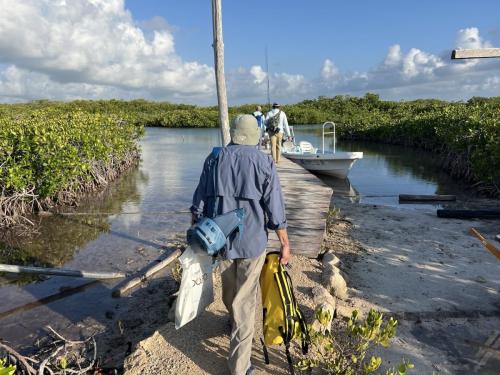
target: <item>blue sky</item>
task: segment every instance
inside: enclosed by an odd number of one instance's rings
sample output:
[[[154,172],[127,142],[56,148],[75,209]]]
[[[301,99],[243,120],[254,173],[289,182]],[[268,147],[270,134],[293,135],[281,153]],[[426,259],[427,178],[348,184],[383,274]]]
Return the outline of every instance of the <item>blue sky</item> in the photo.
[[[450,100],[466,100],[471,97],[500,95],[500,59],[453,61],[449,58],[451,49],[500,46],[500,0],[459,1],[431,0],[409,1],[297,1],[234,1],[223,0],[223,18],[228,95],[230,104],[265,102],[268,76],[271,84],[271,99],[286,103],[324,95],[363,95],[367,92],[376,92],[384,99],[399,100],[422,98],[440,98]],[[211,0],[196,1],[148,0],[0,0],[0,102],[15,102],[42,99],[70,100],[79,98],[98,99],[120,98],[131,99],[138,98],[205,105],[216,103],[212,47]],[[269,76],[265,68],[265,47],[269,50]]]
[[[457,30],[475,26],[480,29],[484,37],[500,45],[500,1],[447,1],[443,0],[397,1],[337,1],[317,0],[308,2],[295,0],[287,1],[273,0],[234,1],[222,0],[226,63],[229,69],[247,65],[264,64],[264,46],[269,45],[270,67],[275,71],[286,71],[313,75],[319,70],[324,59],[332,57],[339,68],[345,70],[366,70],[384,59],[388,47],[398,43],[404,49],[415,47],[434,54],[453,49]],[[160,16],[173,26],[177,52],[185,58],[211,64],[213,60],[211,46],[211,12],[210,1],[126,0],[126,6],[138,21]]]

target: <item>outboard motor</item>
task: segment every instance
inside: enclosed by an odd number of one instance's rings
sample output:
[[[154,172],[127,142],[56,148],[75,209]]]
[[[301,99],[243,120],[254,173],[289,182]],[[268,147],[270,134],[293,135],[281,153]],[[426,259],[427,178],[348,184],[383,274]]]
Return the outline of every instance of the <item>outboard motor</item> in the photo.
[[[216,255],[229,241],[229,236],[238,229],[241,236],[243,229],[243,221],[246,213],[244,208],[240,208],[227,213],[217,216],[214,218],[203,217],[190,228],[187,232],[187,241],[193,250],[198,251],[203,251],[212,256]]]

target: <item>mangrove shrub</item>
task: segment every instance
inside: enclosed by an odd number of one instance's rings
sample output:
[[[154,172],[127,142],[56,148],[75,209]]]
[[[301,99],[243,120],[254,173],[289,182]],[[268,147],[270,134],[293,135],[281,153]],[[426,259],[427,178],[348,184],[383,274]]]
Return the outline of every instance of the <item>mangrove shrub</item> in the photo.
[[[74,200],[75,194],[105,184],[138,157],[138,148],[137,141],[143,129],[125,117],[111,114],[91,113],[78,110],[69,111],[56,107],[40,109],[35,106],[21,113],[14,106],[11,112],[4,109],[0,121],[0,223],[8,217],[16,216],[17,210],[24,212],[45,207],[52,202]]]

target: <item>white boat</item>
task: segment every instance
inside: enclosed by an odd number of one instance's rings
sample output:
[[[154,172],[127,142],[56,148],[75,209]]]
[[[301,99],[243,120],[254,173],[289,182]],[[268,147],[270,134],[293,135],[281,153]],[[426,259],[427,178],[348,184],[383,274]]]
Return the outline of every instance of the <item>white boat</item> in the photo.
[[[322,127],[322,149],[314,148],[309,142],[301,141],[299,145],[289,142],[284,147],[283,156],[292,161],[300,165],[304,168],[313,172],[332,176],[343,179],[347,177],[350,170],[356,161],[363,158],[363,152],[336,152],[336,143],[335,124],[332,122],[325,122]],[[325,134],[333,134],[333,150],[329,151],[325,150]],[[325,132],[326,125],[333,127],[333,132]]]

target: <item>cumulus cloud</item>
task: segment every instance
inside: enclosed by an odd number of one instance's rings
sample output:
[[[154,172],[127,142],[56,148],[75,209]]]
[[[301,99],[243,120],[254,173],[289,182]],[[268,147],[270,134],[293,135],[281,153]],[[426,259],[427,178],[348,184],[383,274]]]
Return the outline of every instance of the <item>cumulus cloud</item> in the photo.
[[[434,97],[452,100],[466,99],[472,96],[492,96],[500,93],[500,60],[480,60],[450,61],[451,50],[447,50],[438,56],[418,48],[402,49],[400,45],[396,44],[389,47],[386,55],[381,63],[366,71],[356,72],[341,71],[330,57],[325,59],[316,77],[308,78],[300,74],[275,73],[270,76],[271,90],[271,97],[279,101],[293,101],[325,95],[330,96],[339,94],[362,95],[369,91],[378,92],[383,98],[396,100]],[[266,73],[260,66],[253,66],[249,71],[241,67],[237,72],[229,73],[232,83],[230,87],[230,97],[242,101],[264,98]],[[455,48],[489,48],[492,44],[482,38],[478,29],[473,27],[457,31]]]
[[[184,96],[209,95],[213,93],[213,69],[209,66],[195,62],[185,62],[176,54],[173,34],[160,19],[153,19],[147,27],[156,26],[149,37],[135,23],[130,13],[125,9],[123,0],[30,0],[19,2],[0,0],[0,54],[2,61],[26,72],[42,73],[57,86],[69,83],[80,83],[111,88],[109,90],[148,90],[161,97],[175,95]]]
[[[368,71],[351,73],[337,71],[335,75],[329,78],[325,71],[325,67],[334,63],[330,60],[326,59],[320,73],[322,80],[316,84],[323,95],[346,94],[362,94],[368,91],[378,92],[384,97],[390,99],[410,99],[422,97],[434,97],[448,99],[465,99],[474,95],[490,96],[498,94],[500,87],[498,80],[500,76],[500,61],[494,60],[487,61],[478,59],[462,61],[450,61],[450,51],[446,51],[440,56],[429,53],[417,48],[411,48],[406,52],[402,50],[400,45],[390,46],[383,62]],[[490,43],[482,38],[477,28],[472,27],[457,31],[456,48],[482,48],[491,47]]]
[[[228,73],[226,78],[227,80],[228,94],[231,99],[240,102],[264,102],[267,97],[267,74],[261,66],[256,65],[248,69],[241,67]],[[302,100],[310,91],[309,87],[310,83],[303,75],[298,74],[278,73],[270,74],[269,80],[271,97],[275,100],[285,101]]]
[[[339,72],[338,68],[335,65],[330,59],[326,59],[323,64],[323,66],[321,70],[321,77],[327,80],[331,80],[336,78],[338,76]]]
[[[267,77],[267,73],[265,72],[261,66],[252,66],[250,69],[250,73],[254,78],[254,84],[259,85],[260,85],[265,81]]]
[[[438,57],[428,53],[422,51],[416,48],[412,48],[403,59],[402,68],[403,77],[407,79],[411,79],[420,75],[426,75],[431,76],[436,69],[445,65],[443,61]]]
[[[0,96],[4,101],[11,102],[42,99],[60,99],[71,100],[83,98],[92,99],[110,99],[115,98],[132,99],[137,97],[152,98],[148,92],[144,90],[136,92],[137,96],[126,90],[116,87],[84,83],[79,83],[69,82],[65,83],[52,81],[46,74],[31,72],[18,68],[14,65],[10,65],[0,72]]]
[[[400,45],[394,45],[389,48],[388,52],[384,61],[384,66],[391,68],[399,65],[402,59],[401,50],[401,49]]]
[[[18,101],[45,98],[53,99],[100,98],[141,98],[205,104],[212,104],[216,102],[214,72],[213,67],[196,61],[186,61],[176,52],[173,27],[163,17],[155,17],[138,23],[125,7],[124,0],[26,0],[22,1],[0,0],[0,101]],[[409,99],[421,97],[438,97],[448,99],[464,99],[474,95],[498,95],[500,87],[500,60],[488,60],[451,61],[449,49],[438,55],[414,47],[404,49],[396,43],[388,48],[385,58],[370,70],[350,72],[341,70],[331,57],[319,63],[316,77],[307,77],[299,72],[275,72],[269,76],[271,99],[282,102],[292,102],[321,95],[351,94],[360,95],[372,90],[387,99]],[[232,103],[266,101],[268,73],[259,65],[247,66],[225,71],[229,98]],[[477,28],[471,27],[457,31],[455,48],[479,48],[490,47],[491,43],[483,38]]]
[[[459,30],[456,40],[456,48],[467,49],[489,48],[491,45],[488,41],[484,41],[480,35],[479,29],[475,27],[470,27],[472,28],[467,28]]]

